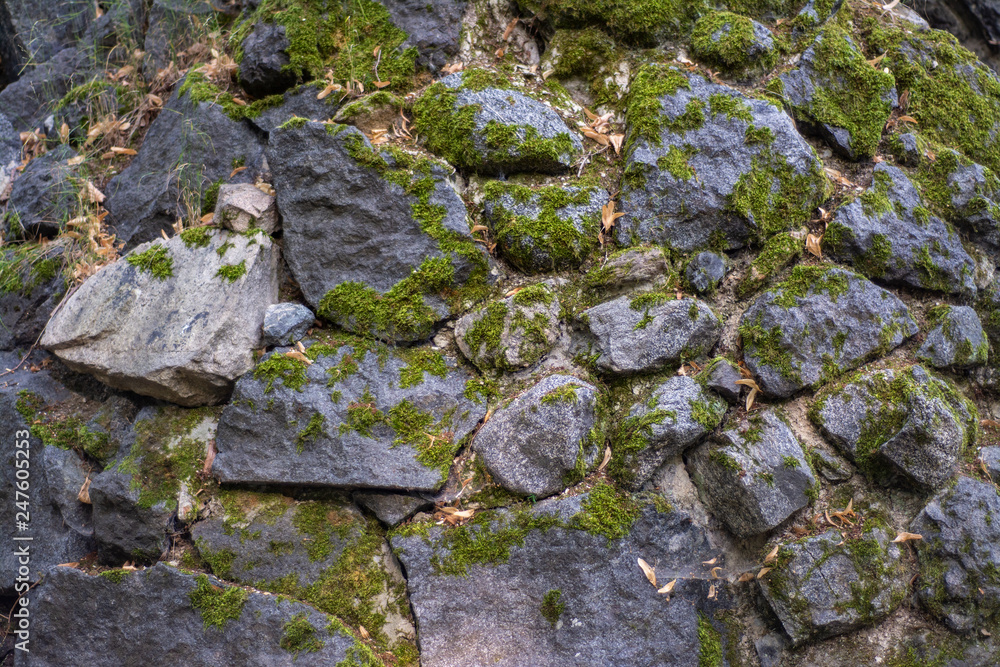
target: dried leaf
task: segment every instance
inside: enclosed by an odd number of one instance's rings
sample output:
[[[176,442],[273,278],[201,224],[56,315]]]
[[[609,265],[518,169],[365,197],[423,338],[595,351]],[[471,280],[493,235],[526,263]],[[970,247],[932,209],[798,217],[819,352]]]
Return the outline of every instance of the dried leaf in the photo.
[[[85,198],[94,203],[102,204],[106,196],[95,187],[89,179],[86,183],[86,189]]]
[[[882,6],[882,9],[886,11],[890,11],[894,8],[899,4],[900,0],[893,0],[890,3]]]
[[[381,89],[391,85],[391,81],[386,80],[388,81],[374,81],[373,84],[377,89]]]
[[[89,494],[89,488],[91,484],[91,480],[89,474],[78,492],[77,498],[81,503],[88,504],[92,504]]]
[[[442,67],[442,72],[448,74],[452,74],[464,70],[464,63],[461,61],[456,61],[456,62],[446,66]]]
[[[764,567],[757,573],[756,578],[756,579],[760,579],[773,569],[774,568],[768,567]]]
[[[809,234],[806,238],[806,250],[810,253],[818,258],[822,258],[822,253],[821,244],[822,236],[818,236],[814,234]]]
[[[768,553],[764,560],[765,565],[775,560],[778,554],[781,545],[779,544],[774,547],[772,551]]]
[[[302,353],[297,350],[291,350],[286,352],[284,356],[298,360],[306,364],[307,366],[312,365],[313,361],[309,359],[306,355]]]
[[[737,583],[745,583],[754,580],[755,576],[753,572],[745,572],[738,578]]]
[[[200,217],[200,222],[203,224],[209,224],[213,222],[214,216],[214,212],[210,212],[205,214]]]
[[[624,134],[617,133],[610,135],[610,141],[614,149],[616,154],[620,154],[623,143],[625,138]]]
[[[602,230],[607,233],[615,226],[616,220],[624,215],[624,212],[615,212],[616,203],[613,200],[602,206]]]
[[[247,167],[245,166],[241,166],[234,169],[233,169],[229,177],[230,179],[234,176],[238,174],[247,169]]]
[[[752,389],[755,389],[759,391],[759,387],[757,383],[752,379],[741,379],[733,382],[738,385],[748,386]]]
[[[711,566],[716,564],[718,557],[716,557],[712,559],[707,561],[703,561],[702,564]]]
[[[61,143],[68,143],[70,133],[70,129],[67,123],[63,122],[58,131],[59,136]]]
[[[518,18],[513,18],[508,24],[502,36],[501,41],[507,41],[512,33],[517,24],[519,20]]]
[[[118,155],[122,155],[133,156],[137,154],[137,151],[131,148],[114,146],[110,150],[114,153]]]
[[[582,132],[586,137],[591,139],[599,143],[604,146],[609,146],[610,140],[606,135],[598,133],[591,129],[587,128],[582,130]]]
[[[667,594],[671,593],[675,586],[677,581],[676,577],[659,589],[658,588],[657,593],[663,594]]]
[[[301,352],[304,353],[306,352],[306,348],[304,346],[301,341],[297,341],[296,344],[297,349]]]
[[[380,53],[381,48],[380,44],[373,49],[372,56],[378,58]]]
[[[76,568],[79,566],[79,562],[66,562],[68,563],[63,563],[56,565],[60,567],[65,567]]]
[[[471,230],[471,233],[474,233],[482,231],[487,231],[490,229],[486,226],[482,225],[474,225]]]
[[[883,60],[887,53],[887,52],[871,60],[866,61],[873,67],[877,67],[879,63]]]
[[[203,474],[207,476],[211,474],[211,469],[217,452],[214,439],[209,439],[205,459],[203,466]]]
[[[918,534],[906,532],[900,532],[897,536],[893,541],[895,543],[901,543],[913,540],[922,540],[923,538],[921,534]]]
[[[610,447],[606,447],[603,459],[600,465],[598,466],[597,471],[598,472],[602,471],[607,466],[611,459],[612,455],[612,451]]]
[[[717,595],[716,587],[714,584],[710,585],[709,591],[707,597],[709,599],[715,599]]]
[[[358,628],[361,635],[363,639],[368,640],[371,638],[370,633],[361,625],[359,625]]]
[[[640,568],[641,568],[647,579],[655,588],[657,586],[655,572],[654,568],[647,563],[644,559],[638,557],[637,561]]]
[[[78,155],[74,157],[67,160],[66,163],[69,166],[73,166],[81,164],[85,161],[86,157],[85,155]]]
[[[723,568],[718,566],[711,568],[710,575],[712,579],[718,579],[720,578],[719,573],[720,572],[721,572]]]

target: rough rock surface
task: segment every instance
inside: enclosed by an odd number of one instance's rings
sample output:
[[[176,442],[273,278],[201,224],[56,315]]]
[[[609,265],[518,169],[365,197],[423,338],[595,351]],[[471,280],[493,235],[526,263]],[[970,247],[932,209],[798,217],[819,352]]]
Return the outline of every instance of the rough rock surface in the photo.
[[[735,383],[743,378],[738,367],[726,358],[718,357],[707,364],[699,378],[699,382],[703,381],[706,387],[716,392],[732,405],[739,402],[741,386]]]
[[[898,478],[926,489],[938,488],[955,474],[960,454],[974,442],[977,426],[978,414],[974,406],[958,392],[952,384],[927,372],[923,367],[916,365],[905,369],[860,372],[850,377],[842,387],[827,390],[820,394],[813,408],[814,419],[827,439],[866,472],[877,478]]]
[[[658,248],[634,248],[620,251],[609,257],[602,265],[591,270],[586,276],[587,284],[595,288],[610,289],[622,289],[655,283],[663,279],[670,269],[662,250]]]
[[[45,121],[61,98],[75,86],[85,83],[93,75],[92,64],[84,50],[76,48],[65,48],[51,58],[22,73],[18,80],[6,86],[0,93],[0,108],[16,132],[39,130],[46,131]]]
[[[278,249],[264,234],[249,237],[222,232],[206,232],[204,236],[183,234],[168,241],[145,244],[120,261],[107,266],[72,295],[46,327],[41,343],[73,369],[92,374],[106,384],[189,406],[217,403],[227,397],[235,380],[252,367],[252,351],[258,347],[265,309],[277,300]]]
[[[909,530],[922,535],[917,551],[922,576],[917,589],[922,604],[955,631],[970,632],[995,619],[1000,605],[1000,589],[995,574],[1000,566],[1000,559],[995,546],[1000,540],[1000,522],[995,521],[1000,511],[1000,500],[993,485],[966,477],[960,477],[956,485],[942,491],[931,500],[910,525]]]
[[[138,154],[120,174],[112,179],[105,188],[105,208],[110,212],[118,241],[125,241],[127,250],[161,236],[161,230],[171,233],[177,218],[187,218],[189,205],[197,212],[208,202],[207,195],[215,183],[253,183],[261,171],[263,144],[261,137],[247,123],[232,121],[220,106],[209,102],[193,102],[188,92],[181,93],[186,79],[178,87],[149,128]],[[239,163],[248,168],[230,177],[234,165]]]
[[[641,294],[633,297],[622,297],[585,310],[582,317],[593,343],[593,354],[597,354],[596,365],[601,372],[618,375],[653,371],[678,361],[681,357],[694,358],[710,351],[718,339],[722,325],[709,306],[698,300],[687,298],[675,300],[670,295]]]
[[[66,221],[74,217],[78,206],[77,187],[71,178],[74,174],[74,169],[66,164],[67,160],[75,156],[75,152],[67,146],[59,146],[30,162],[13,184],[7,206],[6,225],[6,237],[8,241],[20,239],[51,238],[59,233]]]
[[[817,482],[807,461],[800,443],[790,428],[777,412],[769,409],[750,418],[748,422],[738,423],[730,422],[716,440],[694,450],[689,459],[693,478],[707,504],[732,533],[739,537],[750,537],[773,529],[798,510],[806,506]]]
[[[295,72],[284,68],[291,62],[287,52],[290,45],[284,26],[266,23],[258,23],[242,43],[243,57],[239,66],[239,85],[250,95],[259,98],[282,93],[296,82]]]
[[[360,644],[343,630],[333,629],[327,616],[304,604],[227,586],[213,579],[187,574],[160,563],[152,568],[136,572],[110,571],[117,577],[91,576],[70,567],[51,568],[33,598],[30,652],[23,655],[24,666],[63,664],[70,660],[82,663],[149,664],[178,661],[188,665],[233,664],[285,665],[317,665],[337,664]],[[311,650],[292,651],[294,645],[288,643],[289,624],[299,618],[313,630],[304,634],[316,642]],[[78,637],[89,636],[93,641],[80,645]]]
[[[980,457],[983,461],[991,478],[996,479],[1000,479],[1000,446],[981,447],[980,453]]]
[[[460,529],[477,544],[499,544],[497,555],[492,561],[463,561],[455,536],[431,526],[427,536],[393,537],[392,542],[407,572],[410,597],[421,636],[421,663],[429,667],[488,664],[506,667],[524,664],[525,655],[538,667],[591,664],[670,665],[693,667],[699,664],[699,635],[719,637],[718,630],[699,617],[725,607],[725,596],[708,599],[709,581],[701,562],[716,556],[703,529],[681,512],[658,513],[650,506],[633,508],[616,539],[580,527],[594,525],[583,518],[598,491],[590,495],[549,501],[537,505],[524,515],[499,515],[490,526],[474,526]],[[657,580],[666,583],[676,578],[669,605],[636,565],[637,556],[656,563]],[[646,620],[656,617],[657,632],[647,633]],[[515,534],[524,536],[513,543],[506,541]]]
[[[140,491],[131,487],[132,476],[113,469],[101,473],[93,478],[89,491],[93,506],[95,530],[97,534],[98,557],[102,563],[114,564],[127,561],[148,562],[158,560],[168,549],[168,533],[172,531],[171,518],[174,511],[168,508],[166,501],[161,501],[149,507],[140,506]]]
[[[429,508],[432,502],[416,496],[389,493],[359,492],[352,495],[355,501],[361,506],[373,513],[383,523],[390,526],[394,526],[406,520],[418,511]]]
[[[560,303],[547,284],[541,283],[523,289],[516,294],[465,315],[456,323],[455,330],[456,341],[463,355],[480,369],[514,370],[532,365],[549,352],[559,336]]]
[[[597,438],[592,438],[590,432],[597,418],[597,391],[595,387],[572,376],[558,374],[549,376],[517,397],[508,405],[497,410],[478,432],[473,442],[474,449],[482,458],[487,469],[497,482],[509,491],[525,496],[546,497],[581,479],[602,452]]]
[[[451,62],[458,52],[460,33],[463,15],[469,2],[464,0],[380,0],[380,4],[386,7],[394,24],[409,35],[402,47],[416,47],[418,52],[416,63],[433,71],[437,71],[446,64]]]
[[[217,201],[214,213],[213,222],[233,231],[243,233],[253,228],[259,229],[268,234],[274,233],[278,227],[278,218],[275,198],[251,184],[243,183],[239,184],[225,184],[218,187]]]
[[[271,347],[290,344],[301,340],[314,323],[315,317],[311,310],[300,304],[288,302],[270,305],[265,312],[262,328],[262,337],[261,344],[266,347]]]
[[[850,203],[838,209],[824,236],[824,245],[833,258],[852,263],[860,272],[873,279],[883,282],[975,297],[977,290],[974,281],[975,263],[965,251],[957,234],[939,218],[929,214],[920,196],[903,171],[881,162],[875,168],[872,185],[865,193]]]
[[[307,301],[317,314],[347,329],[396,341],[411,341],[429,337],[433,326],[451,312],[439,292],[465,283],[471,277],[482,282],[485,260],[471,239],[465,206],[450,184],[444,168],[438,163],[428,163],[429,175],[412,171],[413,164],[399,164],[391,154],[374,152],[366,137],[356,128],[341,127],[335,131],[315,122],[272,132],[267,153],[283,223],[286,260]],[[436,223],[421,217],[428,206],[443,208],[443,217]],[[401,177],[413,186],[404,189],[399,183]],[[419,184],[422,193],[411,192]]]
[[[718,12],[704,17],[695,24],[692,36],[692,55],[715,69],[720,69],[727,75],[747,80],[754,74],[762,74],[774,66],[778,58],[773,37],[767,27],[749,18],[728,12]]]
[[[840,531],[832,530],[780,548],[774,569],[761,580],[761,590],[795,645],[811,639],[830,637],[876,623],[890,614],[906,595],[900,548],[891,542],[885,530],[875,528],[846,541]]]
[[[66,292],[66,281],[61,271],[64,246],[60,241],[44,247],[15,247],[0,251],[0,262],[9,262],[5,278],[5,289],[0,292],[0,350],[22,347],[26,348],[36,341],[47,323],[51,313]]]
[[[665,460],[680,454],[703,439],[721,422],[726,410],[726,404],[705,389],[691,377],[677,376],[669,379],[655,388],[648,400],[632,405],[622,429],[624,438],[616,446],[621,460],[614,465],[622,470],[618,474],[627,487],[634,490],[642,487]]]
[[[652,107],[634,105],[627,118],[654,126],[646,134],[634,126],[626,153],[626,186],[619,206],[626,215],[615,225],[617,239],[626,246],[641,243],[665,244],[679,251],[691,251],[719,241],[728,248],[742,247],[753,236],[764,236],[808,221],[811,211],[825,197],[825,180],[813,149],[801,138],[787,114],[767,101],[748,98],[733,89],[706,81],[699,75],[683,75],[675,70],[649,72],[651,81],[665,79],[676,91],[651,100]],[[660,114],[656,121],[645,118],[650,114]],[[760,187],[767,193],[761,197],[756,192]]]
[[[283,355],[289,348],[278,348],[238,381],[231,402],[224,408],[216,440],[217,453],[212,473],[224,482],[296,484],[387,489],[436,490],[444,481],[456,450],[487,409],[462,396],[470,373],[456,367],[454,361],[424,349],[406,361],[377,346],[323,344],[308,342],[306,355],[314,362],[310,365]]]
[[[946,307],[946,311],[938,315],[938,325],[930,332],[916,354],[918,358],[939,369],[944,368],[964,369],[985,364],[988,358],[989,344],[978,315],[973,308],[966,306]]]
[[[804,387],[814,386],[835,374],[855,368],[871,358],[888,352],[919,330],[905,305],[894,295],[851,272],[838,268],[818,266],[799,266],[794,269],[789,279],[759,297],[742,316],[740,326],[746,364],[764,393],[785,398]]]
[[[685,269],[685,276],[687,280],[696,291],[701,294],[708,293],[717,287],[726,274],[727,266],[725,257],[713,252],[705,251],[696,255],[692,261],[688,263]]]

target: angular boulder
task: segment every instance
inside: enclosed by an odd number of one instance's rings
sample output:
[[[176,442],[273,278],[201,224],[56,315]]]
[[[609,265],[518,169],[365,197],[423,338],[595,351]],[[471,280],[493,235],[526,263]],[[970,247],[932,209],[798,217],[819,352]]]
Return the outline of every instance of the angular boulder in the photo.
[[[978,315],[974,309],[968,306],[947,306],[933,314],[937,326],[929,332],[926,339],[916,353],[917,358],[936,368],[966,369],[985,364],[988,360],[989,343]]]
[[[271,23],[258,23],[241,44],[243,56],[239,64],[239,82],[244,91],[253,96],[259,98],[282,93],[297,82],[295,72],[286,67],[291,63],[287,51],[290,45],[284,26]]]
[[[252,351],[258,347],[265,309],[277,300],[279,250],[266,235],[245,236],[202,229],[191,230],[168,240],[146,244],[89,278],[64,304],[48,324],[40,342],[74,370],[91,374],[110,386],[188,406],[212,404],[226,399],[236,378],[252,368]]]
[[[66,222],[75,216],[78,205],[77,186],[71,177],[75,175],[75,169],[67,164],[67,160],[75,156],[75,152],[68,146],[62,145],[32,160],[12,185],[6,211],[6,240],[51,238],[59,234]]]
[[[785,398],[805,387],[814,386],[890,351],[917,332],[918,328],[904,303],[894,295],[852,272],[831,266],[811,266],[799,265],[787,280],[759,297],[741,317],[739,329],[747,366],[765,393]]]
[[[463,17],[468,4],[467,0],[379,0],[388,11],[392,23],[408,35],[403,44],[403,48],[413,47],[417,49],[416,64],[435,72],[448,63],[458,54],[461,29]]]
[[[214,213],[213,222],[235,232],[244,233],[252,229],[259,229],[268,234],[273,234],[278,228],[277,210],[274,196],[266,193],[252,184],[242,183],[240,184],[225,184],[218,188],[217,201]]]
[[[67,288],[67,281],[63,274],[65,243],[60,240],[49,244],[22,244],[8,246],[0,250],[0,262],[7,266],[3,277],[4,289],[0,291],[0,350],[31,346],[42,332],[53,310],[58,306]]]

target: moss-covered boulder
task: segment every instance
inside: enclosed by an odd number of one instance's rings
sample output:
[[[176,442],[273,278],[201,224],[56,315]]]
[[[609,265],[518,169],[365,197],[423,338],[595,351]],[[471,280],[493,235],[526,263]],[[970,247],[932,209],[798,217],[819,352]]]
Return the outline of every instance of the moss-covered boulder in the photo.
[[[296,484],[350,488],[437,490],[444,482],[456,453],[487,409],[464,395],[481,400],[466,388],[473,375],[457,366],[454,360],[428,349],[397,349],[353,339],[333,339],[325,341],[305,340],[305,360],[285,354],[295,349],[276,348],[238,382],[231,401],[221,415],[213,473],[224,482]]]
[[[518,5],[533,15],[539,14],[548,19],[557,27],[576,28],[590,25],[599,28],[617,40],[627,44],[646,47],[652,47],[666,39],[678,38],[686,34],[696,19],[708,6],[701,0],[683,2],[676,0],[608,0],[600,2],[589,2],[585,0],[518,0]],[[771,4],[763,1],[763,5]]]
[[[357,128],[298,120],[270,134],[267,157],[273,171],[278,208],[283,220],[285,256],[292,273],[317,315],[348,330],[392,341],[415,341],[431,336],[434,326],[486,286],[487,271],[486,255],[471,238],[465,205],[449,182],[449,169],[438,162],[396,149],[377,151]]]
[[[534,188],[492,180],[486,184],[484,213],[503,257],[520,270],[530,274],[578,267],[596,249],[601,225],[602,208],[608,201],[607,192],[595,187],[564,187],[556,185]]]
[[[867,474],[884,483],[891,482],[895,478],[924,489],[936,489],[955,474],[960,456],[974,447],[978,430],[978,413],[974,405],[960,394],[950,382],[932,375],[918,364],[905,369],[860,372],[852,376],[841,386],[829,388],[819,395],[810,413],[825,437]]]
[[[532,665],[571,665],[585,655],[587,664],[670,665],[697,667],[699,660],[720,659],[735,641],[720,622],[727,610],[733,614],[733,589],[723,580],[710,580],[710,569],[701,563],[719,557],[705,530],[688,515],[648,501],[641,502],[600,483],[588,494],[546,501],[530,507],[483,513],[470,525],[448,528],[428,522],[403,527],[390,539],[407,572],[411,603],[419,627],[422,664],[456,667],[473,663],[513,667],[524,665],[528,655]],[[637,557],[655,566],[656,587],[636,564]],[[670,595],[656,591],[673,580]]]
[[[707,247],[735,248],[806,222],[826,195],[826,180],[814,151],[797,132],[791,119],[771,102],[747,97],[734,89],[709,82],[701,76],[658,65],[644,65],[632,82],[626,116],[628,128],[621,206],[626,215],[616,223],[617,240],[626,246],[641,243],[663,244],[684,252]]]
[[[938,493],[911,523],[909,530],[924,536],[916,545],[921,575],[917,588],[920,601],[931,613],[940,618],[953,630],[968,633],[995,623],[1000,609],[1000,559],[995,546],[1000,542],[1000,501],[994,485],[962,476],[954,486]]]
[[[566,171],[582,148],[581,139],[551,107],[511,87],[502,77],[481,69],[471,69],[448,76],[427,88],[414,105],[414,129],[425,138],[427,148],[460,169],[488,175],[507,174],[518,172],[559,173]]]
[[[588,309],[579,316],[586,329],[590,353],[599,372],[615,375],[623,375],[655,371],[685,359],[692,359],[708,353],[719,339],[722,324],[707,303],[691,298],[678,299],[671,293],[655,291],[623,296]]]
[[[764,393],[782,397],[789,396],[805,387],[818,385],[873,358],[887,353],[919,330],[905,304],[894,295],[852,272],[827,265],[801,266],[795,268],[788,279],[758,297],[741,317],[739,328],[746,364]]]
[[[480,369],[513,370],[527,367],[535,363],[551,350],[560,335],[560,304],[551,287],[544,282],[521,289],[515,294],[487,305],[464,316],[456,323],[455,330],[456,341],[463,355]]]
[[[833,258],[853,264],[860,272],[877,281],[975,297],[977,289],[974,280],[977,265],[965,250],[959,237],[952,227],[934,215],[925,207],[923,199],[902,170],[884,163],[876,165],[871,186],[857,198],[838,209],[823,238],[823,245]]]
[[[51,239],[64,229],[67,221],[76,216],[79,204],[77,194],[78,188],[75,181],[76,169],[66,162],[77,155],[69,146],[63,145],[31,160],[20,175],[16,177],[11,188],[4,218],[4,236],[7,241]]]
[[[988,359],[989,343],[978,315],[973,308],[966,306],[944,306],[932,311],[932,321],[937,325],[928,334],[923,344],[916,353],[917,358],[936,368],[966,369],[985,364]]]
[[[883,128],[892,109],[899,105],[893,77],[870,64],[848,34],[838,26],[830,25],[822,30],[816,40],[803,54],[797,68],[780,76],[778,89],[791,108],[800,125],[820,135],[839,153],[852,160],[867,158],[875,154]]]
[[[690,260],[685,267],[684,275],[688,283],[700,294],[710,293],[715,289],[726,275],[728,267],[727,258],[722,254],[709,251],[703,251]]]
[[[777,527],[795,512],[806,506],[815,495],[817,483],[801,445],[781,414],[773,410],[766,410],[746,419],[730,421],[716,439],[693,451],[689,459],[693,479],[709,508],[732,533],[741,538],[758,535]]]
[[[60,302],[68,287],[64,274],[66,243],[58,241],[49,244],[33,243],[11,244],[0,251],[0,350],[27,348],[39,338],[52,312]]]
[[[710,67],[719,69],[726,75],[744,79],[764,72],[774,67],[778,59],[778,53],[774,39],[766,27],[750,18],[729,12],[721,11],[705,15],[695,24],[691,39],[692,55]]]
[[[664,461],[680,454],[700,441],[719,425],[726,411],[726,404],[690,377],[676,376],[657,386],[645,401],[638,402],[631,407],[626,418],[618,427],[614,436],[610,468],[615,477],[628,488],[636,491],[645,484]]]
[[[839,531],[833,530],[781,546],[771,571],[761,579],[761,591],[795,645],[848,632],[877,623],[889,615],[905,597],[907,588],[900,548],[891,542],[886,528],[872,526],[858,536],[852,535],[846,539]]]
[[[243,54],[238,73],[240,86],[251,96],[259,98],[282,93],[296,83],[296,73],[289,67],[290,61],[288,50],[291,45],[287,37],[285,25],[261,22],[256,24],[241,45]]]

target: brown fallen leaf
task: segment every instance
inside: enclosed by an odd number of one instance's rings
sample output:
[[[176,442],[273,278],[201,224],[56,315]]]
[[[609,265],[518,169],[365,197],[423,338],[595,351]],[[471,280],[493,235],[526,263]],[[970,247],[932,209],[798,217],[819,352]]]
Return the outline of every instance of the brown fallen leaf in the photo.
[[[678,579],[675,578],[657,590],[657,593],[663,594],[667,594],[671,593],[675,586]]]
[[[765,565],[775,560],[776,559],[780,549],[780,543],[773,548],[771,552],[768,553],[764,560]]]
[[[893,541],[893,543],[902,543],[913,540],[922,540],[923,538],[921,534],[918,534],[906,532],[900,532]]]
[[[313,361],[309,359],[306,355],[301,352],[297,350],[290,350],[285,352],[284,356],[298,360],[303,362],[308,366],[313,364]]]
[[[714,584],[710,585],[709,591],[707,597],[709,599],[715,599],[717,595],[716,587]]]
[[[598,133],[591,129],[587,128],[582,130],[584,136],[593,140],[599,143],[604,146],[608,146],[610,143],[609,137],[603,134]]]
[[[203,224],[209,224],[213,221],[214,217],[214,212],[210,212],[205,214],[200,217],[200,222]]]
[[[63,563],[56,565],[60,567],[65,567],[76,568],[79,566],[79,562],[66,562],[68,563]]]
[[[474,225],[471,230],[471,233],[474,233],[484,231],[489,231],[489,227],[488,227],[484,225]]]
[[[877,67],[880,62],[884,59],[887,54],[887,52],[875,58],[867,61],[872,67]]]
[[[718,557],[716,557],[712,559],[707,561],[703,561],[702,564],[711,566],[716,564]]]
[[[756,579],[760,579],[770,572],[773,568],[769,567],[764,567],[757,573],[756,578]]]
[[[745,583],[754,580],[755,576],[753,572],[745,572],[738,578],[737,583]]]
[[[366,629],[364,626],[360,625],[358,626],[359,630],[359,634],[361,634],[362,638],[366,640],[370,640],[370,634]]]
[[[77,497],[80,502],[86,504],[92,504],[89,494],[89,488],[91,484],[91,480],[88,474],[85,480],[78,493]]]
[[[205,460],[203,466],[203,473],[206,477],[211,474],[211,469],[217,452],[214,439],[210,439],[208,442]]]
[[[381,89],[391,85],[391,81],[374,81],[373,84],[376,88]]]
[[[638,557],[637,561],[639,566],[645,575],[648,580],[655,588],[657,584],[656,579],[655,572],[654,568],[647,563],[644,559]]]
[[[69,166],[73,166],[78,165],[84,162],[87,156],[83,155],[78,155],[74,157],[67,160],[66,163]]]
[[[247,169],[247,167],[245,166],[240,166],[232,170],[229,177],[230,179],[234,176],[238,174]]]
[[[614,149],[616,154],[620,154],[621,150],[626,135],[619,133],[615,134],[611,134],[609,138],[612,145]]]
[[[133,156],[137,154],[137,151],[133,149],[124,147],[115,146],[110,149],[112,153],[119,155]]]
[[[508,24],[502,36],[501,41],[507,41],[512,33],[517,24],[520,19],[518,18],[513,18]]]
[[[100,204],[105,200],[105,196],[89,179],[86,183],[86,191],[84,194],[84,198],[94,203]]]
[[[67,123],[63,122],[58,131],[59,136],[61,143],[68,143],[70,133],[70,129]]]
[[[722,571],[722,567],[716,566],[715,568],[714,566],[710,572],[710,575],[712,579],[719,579],[720,577],[718,573]]]
[[[607,466],[611,459],[612,455],[612,451],[610,447],[606,447],[603,459],[601,463],[598,467],[596,472],[601,472]]]
[[[749,387],[750,391],[746,400],[746,410],[749,412],[753,405],[756,397],[760,389],[756,382],[750,378],[746,378],[735,381],[735,384]]]
[[[615,212],[616,203],[613,200],[602,206],[602,232],[609,233],[614,228],[617,219],[626,214],[623,212]]]
[[[821,243],[822,237],[811,233],[806,238],[806,250],[811,254],[818,258],[822,258],[822,254]]]
[[[161,231],[161,235],[165,240],[169,241],[169,238],[165,231],[161,228],[160,233]]]

